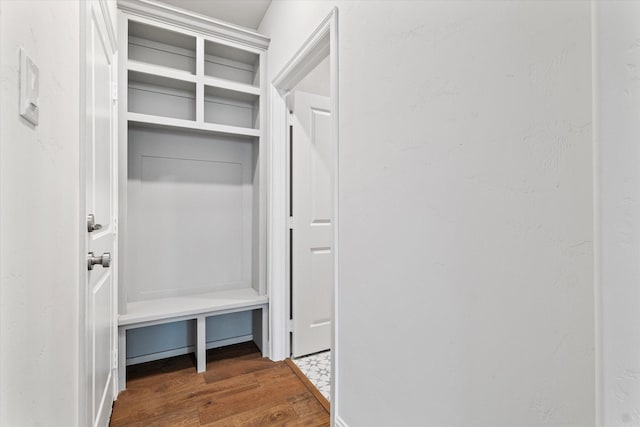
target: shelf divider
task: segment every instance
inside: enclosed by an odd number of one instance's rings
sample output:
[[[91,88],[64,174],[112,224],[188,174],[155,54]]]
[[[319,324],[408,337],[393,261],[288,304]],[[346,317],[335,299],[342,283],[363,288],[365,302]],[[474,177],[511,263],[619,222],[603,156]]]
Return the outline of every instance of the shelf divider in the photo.
[[[133,60],[127,60],[127,69],[130,71],[134,71],[146,74],[154,75],[187,82],[194,83],[196,82],[196,76],[186,71],[171,68],[142,62]]]
[[[200,36],[196,38],[196,121],[199,123],[204,123],[204,86],[203,79],[205,70],[204,57],[204,47],[205,43],[204,38]]]
[[[210,76],[204,76],[204,84],[207,86],[217,87],[238,92],[254,95],[261,96],[261,88],[247,84],[234,82],[234,81],[227,80]]]
[[[154,127],[164,127],[177,128],[192,131],[194,130],[213,133],[247,137],[259,137],[261,133],[259,129],[246,128],[210,123],[199,123],[194,121],[158,116],[130,112],[126,114],[128,122],[133,123],[138,123],[148,125]]]

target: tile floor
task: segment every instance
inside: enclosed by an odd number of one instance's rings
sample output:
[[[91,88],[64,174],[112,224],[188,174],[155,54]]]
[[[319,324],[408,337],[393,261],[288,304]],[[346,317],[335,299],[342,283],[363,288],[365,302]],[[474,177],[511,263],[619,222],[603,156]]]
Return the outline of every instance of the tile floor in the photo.
[[[331,351],[326,351],[294,359],[292,360],[324,396],[330,401],[331,368]]]

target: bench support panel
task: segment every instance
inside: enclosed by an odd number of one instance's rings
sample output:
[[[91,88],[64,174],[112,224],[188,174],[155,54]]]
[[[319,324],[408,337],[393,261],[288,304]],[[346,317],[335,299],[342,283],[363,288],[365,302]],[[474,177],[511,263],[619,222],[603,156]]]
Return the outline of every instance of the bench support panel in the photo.
[[[199,373],[205,372],[206,368],[206,316],[199,316],[197,319],[196,332],[197,330],[196,349],[197,371]]]
[[[234,312],[247,311],[254,311],[253,318],[253,332],[254,340],[265,357],[268,357],[267,351],[268,349],[267,339],[268,329],[268,304],[257,305],[240,308],[228,309],[195,315],[182,315],[177,317],[151,321],[145,321],[138,323],[129,323],[119,326],[118,335],[118,388],[120,392],[126,389],[126,331],[130,329],[135,329],[154,325],[170,323],[186,320],[196,320],[196,340],[195,353],[197,365],[197,372],[202,373],[206,371],[206,318]]]

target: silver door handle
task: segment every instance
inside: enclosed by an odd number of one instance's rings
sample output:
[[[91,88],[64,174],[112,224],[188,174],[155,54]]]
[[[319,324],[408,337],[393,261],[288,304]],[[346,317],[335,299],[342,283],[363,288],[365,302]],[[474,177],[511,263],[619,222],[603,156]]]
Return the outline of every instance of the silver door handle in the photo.
[[[88,232],[91,232],[99,230],[102,228],[102,224],[97,224],[95,223],[95,219],[93,214],[89,214],[87,218],[87,228]]]
[[[93,270],[93,265],[100,265],[104,268],[109,268],[111,261],[111,255],[108,251],[101,256],[95,256],[93,252],[88,252],[87,264],[88,270]]]

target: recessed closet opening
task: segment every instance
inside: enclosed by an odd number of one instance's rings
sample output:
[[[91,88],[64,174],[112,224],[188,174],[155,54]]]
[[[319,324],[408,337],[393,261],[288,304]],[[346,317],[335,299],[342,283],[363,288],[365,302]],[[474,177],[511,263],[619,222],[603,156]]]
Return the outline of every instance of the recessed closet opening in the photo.
[[[206,349],[253,340],[267,356],[268,302],[266,283],[266,192],[265,187],[266,155],[260,125],[264,109],[262,60],[269,40],[262,36],[214,21],[203,24],[186,16],[143,16],[121,12],[120,40],[127,40],[126,48],[120,50],[120,80],[126,89],[120,91],[120,236],[119,339],[119,388],[126,388],[126,366],[172,356],[194,352],[197,372],[206,371]],[[219,34],[233,34],[231,43]]]
[[[130,285],[127,294],[128,302],[229,289],[252,288],[257,282],[253,268],[253,244],[258,240],[253,228],[258,210],[253,208],[254,200],[257,149],[252,139],[187,132],[173,129],[161,129],[129,125],[128,176],[129,264],[127,281]]]

